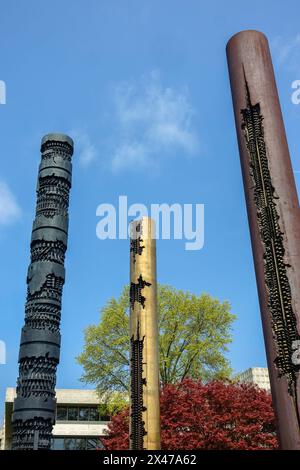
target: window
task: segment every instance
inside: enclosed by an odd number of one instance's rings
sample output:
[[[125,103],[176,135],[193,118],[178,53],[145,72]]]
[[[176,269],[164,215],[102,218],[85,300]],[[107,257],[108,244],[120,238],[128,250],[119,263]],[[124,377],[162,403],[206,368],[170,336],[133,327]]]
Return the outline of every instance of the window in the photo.
[[[102,415],[104,416],[101,416],[100,421],[110,421],[110,416],[106,415]]]
[[[75,450],[76,448],[76,438],[65,438],[64,443],[64,449],[67,450]]]
[[[87,438],[87,445],[86,449],[89,450],[96,450],[100,448],[103,448],[103,444],[102,444],[100,439],[94,438]]]
[[[90,412],[89,408],[85,407],[86,408],[80,408],[79,411],[79,421],[89,421],[89,410]]]
[[[99,410],[100,408],[100,415],[99,420],[102,421],[110,421],[110,418],[107,413],[107,407],[104,405],[100,405]]]
[[[86,450],[86,439],[84,438],[77,438],[76,441],[76,449],[79,450]]]
[[[52,440],[52,444],[51,448],[54,450],[64,450],[64,438],[55,438]]]
[[[67,419],[67,408],[65,407],[66,408],[60,407],[58,407],[57,410],[57,420],[60,421],[66,421]]]
[[[100,420],[99,413],[97,409],[98,408],[90,408],[89,413],[89,420],[92,421],[98,421]]]
[[[101,441],[101,437],[81,437],[77,436],[73,437],[69,436],[70,437],[56,437],[52,439],[51,449],[54,450],[96,450],[104,447]]]
[[[85,406],[79,407],[73,406],[69,406],[61,407],[59,406],[56,413],[57,421],[89,421],[93,422],[106,421],[110,421],[110,416],[107,415],[107,410],[103,406],[99,414],[98,407]]]
[[[68,410],[68,421],[74,421],[78,420],[78,408],[74,407],[69,407]]]

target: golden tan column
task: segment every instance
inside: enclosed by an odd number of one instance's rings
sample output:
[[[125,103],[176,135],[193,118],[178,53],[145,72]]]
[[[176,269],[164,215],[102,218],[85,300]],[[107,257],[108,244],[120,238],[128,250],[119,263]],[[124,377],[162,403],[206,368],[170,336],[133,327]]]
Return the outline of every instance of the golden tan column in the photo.
[[[140,449],[155,450],[160,449],[160,433],[159,372],[158,331],[157,302],[156,261],[156,246],[154,221],[147,217],[143,217],[142,220],[131,222],[130,263],[130,330],[131,352],[131,391],[130,414],[130,449]]]

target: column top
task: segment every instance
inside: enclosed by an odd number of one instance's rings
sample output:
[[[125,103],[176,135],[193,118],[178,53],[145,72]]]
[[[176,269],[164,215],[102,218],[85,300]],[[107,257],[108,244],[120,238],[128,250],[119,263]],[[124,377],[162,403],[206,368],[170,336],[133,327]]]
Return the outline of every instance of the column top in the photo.
[[[267,38],[264,33],[261,32],[256,30],[243,30],[236,33],[228,40],[226,48],[230,47],[231,42],[233,42],[237,40],[249,40],[251,36],[252,38],[256,37],[257,41],[259,38],[260,40],[268,42]]]
[[[65,134],[59,133],[48,133],[50,134],[46,134],[42,139],[41,143],[42,147],[46,142],[51,141],[55,141],[64,142],[68,144],[73,148],[74,147],[74,143],[72,138]]]
[[[156,238],[156,227],[155,220],[152,218],[148,216],[143,216],[138,219],[136,219],[130,222],[130,239],[134,239],[138,238],[141,234],[143,234],[145,238],[154,239]]]

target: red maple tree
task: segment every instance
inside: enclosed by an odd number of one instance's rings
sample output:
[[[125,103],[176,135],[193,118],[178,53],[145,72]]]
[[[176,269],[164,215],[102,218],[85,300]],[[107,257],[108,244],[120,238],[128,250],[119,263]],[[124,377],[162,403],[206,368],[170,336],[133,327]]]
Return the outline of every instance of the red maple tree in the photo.
[[[161,395],[161,431],[162,449],[169,450],[188,450],[192,449],[223,450],[243,450],[274,449],[278,448],[275,430],[275,422],[270,393],[251,385],[225,383],[218,381],[205,384],[187,379],[177,385],[166,385],[163,389]],[[107,450],[125,450],[129,448],[129,413],[127,408],[113,417],[108,427],[108,435],[101,440]]]

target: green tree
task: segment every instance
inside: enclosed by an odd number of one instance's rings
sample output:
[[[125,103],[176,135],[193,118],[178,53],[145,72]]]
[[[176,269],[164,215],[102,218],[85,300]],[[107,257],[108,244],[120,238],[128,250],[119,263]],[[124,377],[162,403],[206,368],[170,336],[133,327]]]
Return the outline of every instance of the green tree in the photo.
[[[200,379],[204,381],[212,379],[227,379],[231,373],[231,368],[225,355],[228,349],[228,345],[231,341],[231,326],[235,317],[230,311],[230,304],[226,302],[221,302],[204,293],[199,296],[163,285],[158,285],[158,303],[160,359],[160,376],[162,384],[178,383],[185,378]],[[118,411],[124,405],[124,393],[129,391],[129,356],[130,352],[129,329],[129,289],[125,286],[118,300],[111,298],[102,310],[99,324],[88,326],[85,331],[85,343],[83,352],[77,357],[77,362],[85,368],[81,381],[95,385],[99,394],[106,397],[111,404],[110,412]]]

